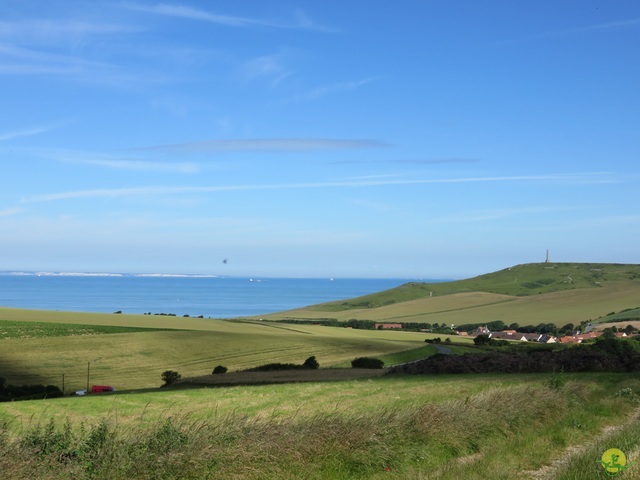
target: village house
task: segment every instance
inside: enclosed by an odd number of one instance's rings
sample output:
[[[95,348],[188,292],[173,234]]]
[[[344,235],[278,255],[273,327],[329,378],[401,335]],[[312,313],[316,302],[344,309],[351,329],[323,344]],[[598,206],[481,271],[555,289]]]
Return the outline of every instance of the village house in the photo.
[[[551,335],[535,333],[520,333],[512,330],[512,331],[493,332],[489,336],[494,339],[499,339],[519,341],[523,341],[545,343],[557,343],[557,338]]]
[[[537,341],[540,343],[547,343],[545,344],[553,343],[557,343],[557,337],[551,335],[545,334],[544,334],[539,337]]]
[[[377,330],[380,329],[402,329],[402,324],[400,323],[376,323],[374,328]]]
[[[489,336],[490,338],[495,339],[511,340],[518,341],[524,341],[524,335],[526,334],[521,333],[511,330],[512,331],[492,332]]]
[[[472,335],[475,336],[481,335],[483,334],[488,335],[491,333],[489,329],[484,325],[483,326],[479,326]]]
[[[524,341],[526,341],[537,342],[542,335],[543,334],[535,333],[525,333],[524,336]]]
[[[592,331],[587,333],[581,334],[568,335],[561,338],[560,342],[564,344],[567,343],[580,343],[585,340],[593,338],[597,338],[604,333],[600,331],[596,332]]]

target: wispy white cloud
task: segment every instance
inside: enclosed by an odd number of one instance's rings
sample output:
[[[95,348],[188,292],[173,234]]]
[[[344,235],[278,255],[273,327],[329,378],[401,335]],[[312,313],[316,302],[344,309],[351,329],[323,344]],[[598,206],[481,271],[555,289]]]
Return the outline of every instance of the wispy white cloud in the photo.
[[[6,44],[0,44],[0,74],[15,75],[53,75],[63,77],[69,77],[77,80],[99,84],[116,85],[147,84],[157,84],[175,80],[177,76],[174,72],[145,71],[107,62],[92,60],[73,55],[58,54],[31,48],[24,48]]]
[[[600,31],[608,31],[640,27],[640,17],[630,19],[604,23],[580,27],[569,28],[561,30],[545,32],[516,38],[498,43],[509,43],[536,40],[540,40],[548,38],[559,37],[584,33]]]
[[[636,231],[640,232],[640,214],[636,213],[627,213],[629,214],[619,213],[621,214],[590,215],[586,218],[578,218],[560,222],[553,222],[552,230],[565,230],[582,229],[586,231],[601,230],[606,227],[611,229],[615,228],[617,232],[628,231]]]
[[[188,6],[176,4],[158,4],[150,6],[132,3],[128,3],[123,6],[131,10],[160,15],[198,21],[202,21],[224,26],[245,28],[250,27],[263,27],[283,29],[295,29],[312,30],[328,32],[334,30],[316,24],[302,11],[296,11],[292,21],[281,20],[254,18],[221,14]]]
[[[376,78],[367,78],[361,80],[335,83],[316,87],[304,93],[302,93],[292,96],[280,101],[279,103],[295,103],[316,100],[328,96],[357,89],[369,83],[373,82]]]
[[[543,35],[550,36],[563,35],[593,31],[612,30],[640,27],[640,18],[636,18],[630,19],[587,26],[567,29],[554,32],[549,32],[546,34],[540,34]]]
[[[481,223],[517,217],[523,218],[538,215],[546,215],[552,213],[586,210],[592,208],[588,206],[561,206],[553,205],[551,206],[539,206],[525,207],[503,208],[487,209],[453,213],[449,213],[445,216],[438,218],[431,218],[431,220],[437,223],[444,223],[463,224],[477,222]]]
[[[338,164],[400,164],[429,165],[452,164],[460,164],[475,163],[480,161],[479,159],[467,158],[453,158],[431,159],[395,159],[376,160],[362,159],[338,160],[331,163]]]
[[[245,152],[254,151],[293,152],[335,150],[371,148],[379,148],[389,146],[384,143],[372,140],[326,139],[298,138],[291,139],[284,138],[280,139],[256,139],[234,140],[216,140],[169,145],[154,146],[138,148],[133,150],[148,150],[178,152]]]
[[[9,23],[0,21],[0,38],[8,38],[12,40],[17,40],[23,43],[35,43],[57,41],[77,41],[82,37],[89,35],[115,34],[138,31],[139,28],[126,25],[111,24],[107,22],[90,22],[74,20],[69,20],[60,18],[53,20],[38,20],[18,21]]]
[[[111,169],[153,172],[196,173],[200,171],[200,166],[192,162],[182,162],[154,161],[141,158],[123,158],[118,156],[102,153],[75,151],[71,151],[48,149],[37,149],[32,151],[39,155],[58,162],[87,165]]]
[[[61,163],[84,165],[116,170],[124,170],[148,172],[160,172],[194,174],[202,171],[202,165],[196,162],[159,160],[148,159],[143,155],[132,155],[126,156],[102,152],[95,152],[46,148],[16,148],[17,152],[38,158]],[[14,138],[19,132],[4,134],[8,138]],[[25,135],[32,131],[25,131]],[[0,134],[0,141],[4,136]]]
[[[24,211],[24,209],[16,207],[14,208],[9,208],[1,210],[0,211],[0,217],[5,217],[15,215],[20,213]]]
[[[0,141],[5,141],[20,137],[37,135],[51,130],[55,127],[36,127],[27,129],[11,131],[10,132],[0,133]]]
[[[471,177],[432,179],[415,179],[403,180],[379,179],[343,181],[314,182],[310,183],[235,185],[213,186],[153,186],[129,188],[83,190],[22,197],[22,202],[30,203],[35,202],[43,202],[79,198],[104,197],[113,198],[118,197],[148,195],[166,195],[188,193],[200,193],[245,191],[306,189],[329,188],[348,188],[390,186],[401,186],[435,184],[480,183],[531,182],[584,182],[589,180],[602,181],[603,173],[580,173],[576,174],[563,174],[493,177]]]
[[[11,64],[7,63],[0,65],[0,72],[9,73],[23,73],[76,74],[88,70],[112,68],[112,66],[104,63],[87,60],[78,57],[44,52],[36,50],[0,44],[0,55],[4,55],[20,62]]]
[[[406,176],[406,173],[398,173],[396,174],[387,174],[365,175],[361,176],[349,177],[341,179],[341,180],[346,181],[364,181],[375,180],[395,178]]]
[[[143,160],[129,160],[107,159],[89,159],[85,160],[74,160],[73,163],[80,163],[114,169],[128,170],[145,171],[187,173],[196,173],[201,170],[197,164],[190,162],[158,162]]]
[[[274,54],[261,56],[253,58],[245,62],[240,69],[240,76],[243,82],[249,82],[258,79],[266,79],[272,87],[278,86],[281,82],[295,73],[294,70],[287,66],[285,60],[286,54],[281,52]]]
[[[263,26],[274,27],[279,26],[269,21],[244,17],[224,15],[209,12],[182,5],[159,4],[151,6],[136,4],[124,4],[126,8],[153,14],[193,20],[204,21],[221,25],[236,27]]]

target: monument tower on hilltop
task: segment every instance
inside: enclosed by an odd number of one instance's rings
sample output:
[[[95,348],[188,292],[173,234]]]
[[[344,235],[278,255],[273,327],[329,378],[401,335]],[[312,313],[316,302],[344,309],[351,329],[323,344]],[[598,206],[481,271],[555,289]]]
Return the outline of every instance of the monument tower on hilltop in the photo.
[[[546,251],[546,258],[545,263],[550,263],[549,250],[548,248]]]

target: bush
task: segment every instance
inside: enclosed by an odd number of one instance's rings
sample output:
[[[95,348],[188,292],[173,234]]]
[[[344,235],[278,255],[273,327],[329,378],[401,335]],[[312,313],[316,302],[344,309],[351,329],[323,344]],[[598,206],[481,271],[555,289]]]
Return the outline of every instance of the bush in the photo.
[[[475,345],[484,345],[489,344],[491,339],[490,339],[489,335],[485,334],[481,334],[477,336],[476,336],[473,341]]]
[[[304,364],[283,363],[274,363],[266,364],[255,367],[243,370],[247,372],[262,372],[275,371],[296,370],[315,369],[319,368],[319,364],[314,356],[313,356],[306,359]]]
[[[384,365],[384,361],[376,358],[366,357],[358,357],[351,362],[352,367],[355,368],[383,369]]]
[[[0,387],[0,402],[18,400],[31,400],[62,397],[63,395],[62,391],[55,385],[19,385],[2,384]],[[0,383],[4,379],[0,379]]]
[[[315,356],[310,356],[312,357],[307,358],[303,364],[303,366],[309,369],[317,369],[319,368],[319,364]]]
[[[213,369],[212,374],[223,374],[227,372],[228,371],[227,367],[220,365],[218,365]]]
[[[303,369],[302,365],[289,363],[271,363],[269,364],[265,364],[243,370],[241,371],[250,372],[262,372],[277,371],[296,370]]]
[[[181,375],[178,372],[174,371],[168,370],[163,372],[161,376],[163,381],[164,381],[164,385],[162,386],[168,386],[173,384],[181,379]]]

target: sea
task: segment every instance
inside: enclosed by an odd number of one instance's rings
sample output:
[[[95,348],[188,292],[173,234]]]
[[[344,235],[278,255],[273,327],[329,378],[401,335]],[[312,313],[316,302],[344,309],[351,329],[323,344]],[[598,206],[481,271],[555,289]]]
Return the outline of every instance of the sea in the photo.
[[[351,278],[272,278],[227,277],[204,275],[123,274],[102,274],[35,272],[0,272],[0,307],[5,307],[59,311],[146,314],[172,314],[178,316],[202,316],[206,318],[234,318],[279,312],[325,302],[348,299],[396,287],[411,281],[438,281],[442,280]]]

